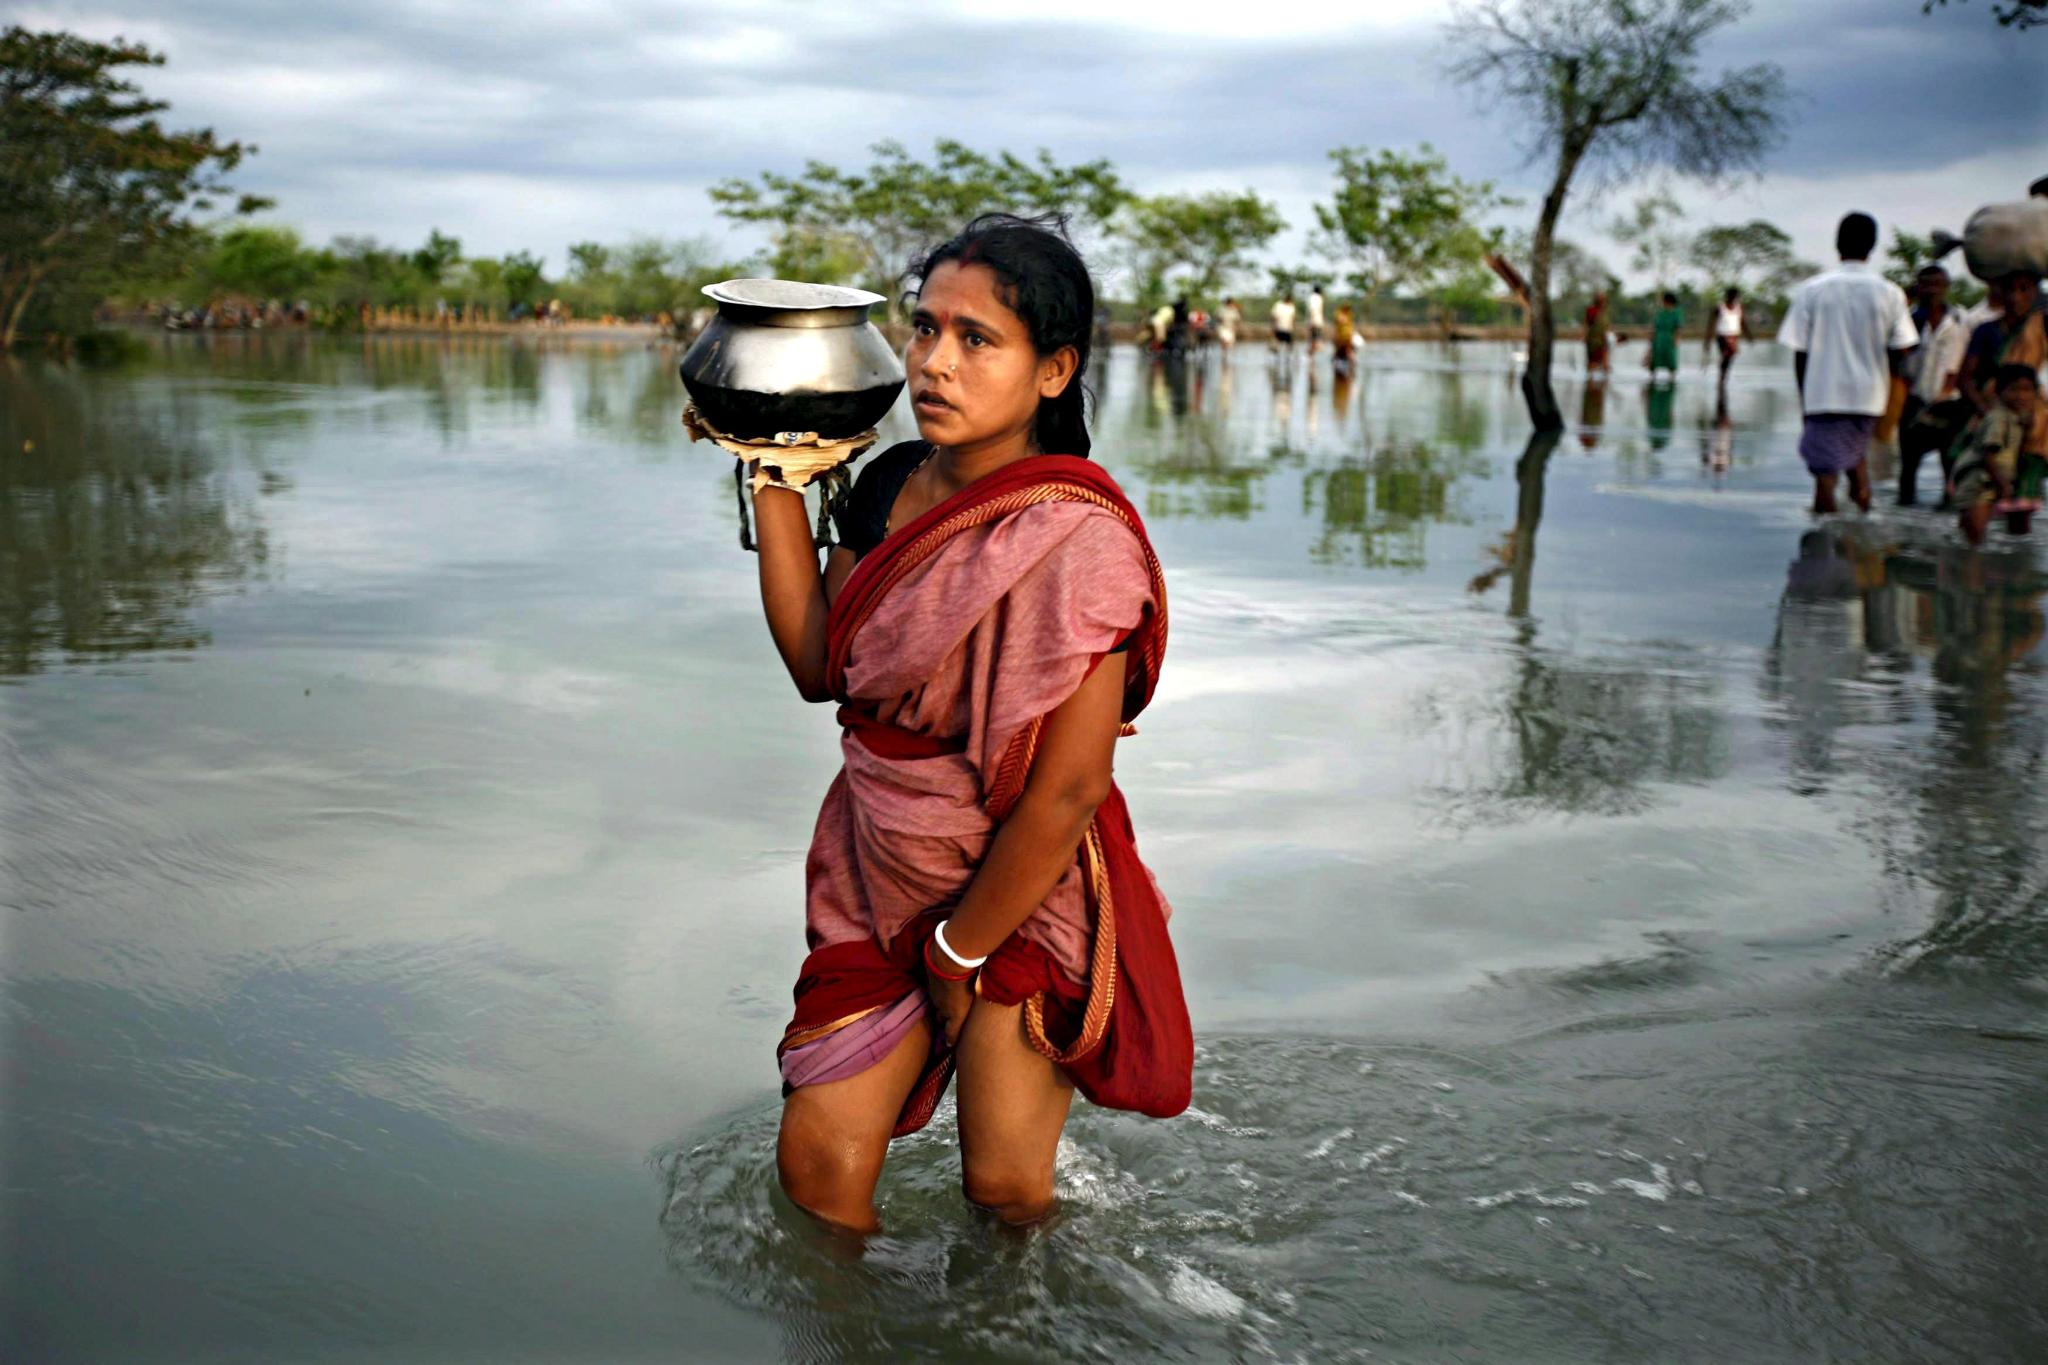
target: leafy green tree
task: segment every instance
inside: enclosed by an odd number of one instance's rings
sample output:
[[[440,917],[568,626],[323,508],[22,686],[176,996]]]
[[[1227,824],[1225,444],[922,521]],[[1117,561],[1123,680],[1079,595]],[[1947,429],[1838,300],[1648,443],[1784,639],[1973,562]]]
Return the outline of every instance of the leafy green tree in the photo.
[[[199,272],[210,292],[221,291],[251,295],[260,299],[292,299],[308,292],[334,264],[322,253],[306,249],[295,230],[282,226],[238,224],[216,236]]]
[[[1765,220],[1753,220],[1745,224],[1709,226],[1692,238],[1689,251],[1690,261],[1710,290],[1735,287],[1754,294],[1763,281],[1772,278],[1796,260],[1789,234]]]
[[[1304,266],[1269,266],[1267,270],[1272,298],[1277,299],[1286,295],[1304,296],[1313,288],[1327,287],[1334,281],[1328,272]]]
[[[1608,229],[1616,241],[1632,250],[1630,265],[1632,269],[1649,277],[1653,286],[1659,289],[1671,287],[1677,283],[1680,266],[1687,252],[1689,240],[1682,229],[1683,211],[1667,191],[1658,190],[1636,200],[1629,214],[1615,218]]]
[[[541,257],[522,251],[508,254],[501,262],[503,284],[507,297],[508,306],[523,303],[532,305],[539,299],[546,285]]]
[[[494,310],[503,309],[509,301],[505,287],[505,275],[503,263],[495,258],[474,258],[465,262],[456,284],[462,296],[465,316],[472,316],[476,308],[480,306]]]
[[[663,312],[679,313],[702,303],[701,286],[745,272],[741,266],[716,259],[709,243],[700,239],[675,241],[645,236],[614,245],[585,242],[570,246],[572,268],[563,295],[583,315],[649,316]]]
[[[806,226],[797,226],[779,232],[767,266],[774,277],[824,283],[844,283],[862,280],[868,257],[859,239],[849,233]]]
[[[1882,274],[1911,295],[1919,269],[1937,259],[1933,236],[1924,236],[1894,228],[1885,254],[1889,262]],[[1969,277],[1965,272],[1951,271],[1949,298],[1956,306],[1968,308],[1981,301],[1986,292],[1983,286]],[[1793,281],[1817,272],[1817,268],[1802,262],[1803,269]]]
[[[1782,306],[1788,301],[1793,291],[1799,284],[1822,272],[1818,263],[1789,255],[1760,276],[1751,295],[1758,300]],[[1958,291],[1957,302],[1966,305],[1975,300],[1959,295],[1968,291]]]
[[[1714,34],[1747,13],[1746,0],[1471,0],[1458,6],[1449,36],[1455,53],[1449,73],[1482,100],[1506,105],[1519,113],[1534,151],[1550,154],[1553,169],[1532,236],[1529,361],[1521,383],[1533,422],[1542,431],[1562,430],[1563,418],[1549,379],[1556,335],[1551,288],[1553,241],[1574,180],[1584,167],[1598,184],[1657,168],[1714,182],[1757,169],[1779,134],[1785,97],[1782,71],[1768,62],[1708,76],[1702,73],[1703,51]]]
[[[889,295],[916,251],[944,239],[981,212],[1065,212],[1080,226],[1101,229],[1131,196],[1105,159],[1063,166],[1042,149],[1030,163],[1008,152],[991,157],[951,140],[938,140],[929,161],[913,158],[900,142],[886,141],[873,146],[874,159],[866,169],[850,173],[815,159],[797,176],[764,171],[755,182],[731,177],[708,191],[719,212],[732,221],[766,225],[776,230],[778,254],[790,233],[838,234],[861,251],[863,282]]]
[[[1924,236],[1894,228],[1885,253],[1889,263],[1883,271],[1885,277],[1910,292],[1919,268],[1934,260],[1934,248],[1931,236]]]
[[[463,261],[460,240],[432,228],[426,243],[412,253],[410,260],[413,269],[421,278],[428,293],[436,290],[446,282],[454,267]]]
[[[615,251],[619,284],[613,312],[636,316],[681,312],[702,302],[701,287],[735,273],[732,267],[717,261],[708,242],[700,240],[671,241],[655,238],[636,238]]]
[[[1568,313],[1584,307],[1598,290],[1615,290],[1619,282],[1614,272],[1600,256],[1570,240],[1559,238],[1552,245],[1552,271],[1553,297]],[[1501,250],[1519,268],[1526,265],[1532,254],[1532,232],[1524,227],[1509,233]]]
[[[1616,276],[1604,260],[1590,250],[1566,239],[1556,239],[1552,247],[1552,278],[1554,299],[1569,310],[1583,308],[1597,291],[1614,289],[1618,283]],[[1511,234],[1505,250],[1511,260],[1519,264],[1527,263],[1532,253],[1531,233],[1524,228]]]
[[[1495,193],[1491,182],[1467,182],[1451,174],[1446,159],[1425,142],[1413,155],[1388,148],[1375,154],[1356,147],[1340,147],[1329,154],[1336,166],[1337,188],[1332,202],[1314,207],[1320,230],[1314,240],[1317,250],[1351,267],[1350,282],[1369,302],[1382,291],[1427,290],[1442,277],[1458,274],[1483,261],[1490,240],[1475,221],[1486,212],[1509,202]]]
[[[1125,244],[1138,279],[1140,304],[1153,306],[1166,296],[1168,280],[1178,275],[1180,285],[1196,296],[1209,296],[1223,287],[1229,277],[1250,267],[1251,255],[1287,227],[1277,208],[1254,193],[1220,191],[1199,195],[1161,195],[1133,200],[1118,219],[1114,229]]]
[[[407,255],[395,249],[383,247],[372,237],[343,235],[335,238],[330,249],[335,261],[333,281],[342,298],[350,302],[383,306],[415,300],[418,278]]]
[[[31,299],[51,282],[76,284],[88,276],[145,268],[171,250],[192,245],[194,225],[189,213],[207,211],[227,188],[221,179],[253,148],[219,140],[211,130],[171,131],[155,118],[169,105],[143,96],[121,68],[160,65],[164,59],[144,46],[120,39],[104,44],[65,32],[38,32],[12,25],[0,33],[0,349],[13,344]],[[263,202],[246,196],[237,207],[248,212]]]

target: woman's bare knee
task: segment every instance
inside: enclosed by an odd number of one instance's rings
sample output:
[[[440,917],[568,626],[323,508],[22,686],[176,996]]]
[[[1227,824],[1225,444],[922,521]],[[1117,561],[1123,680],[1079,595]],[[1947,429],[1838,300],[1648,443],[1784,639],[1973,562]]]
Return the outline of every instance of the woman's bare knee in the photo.
[[[992,1172],[969,1168],[963,1172],[963,1193],[970,1203],[996,1214],[1011,1223],[1035,1222],[1050,1212],[1055,1202],[1054,1187],[1050,1172],[1040,1175],[1009,1171]]]
[[[786,1123],[778,1142],[777,1159],[778,1180],[786,1196],[801,1209],[831,1223],[858,1231],[871,1231],[877,1223],[872,1197],[879,1172],[872,1161],[853,1145]]]

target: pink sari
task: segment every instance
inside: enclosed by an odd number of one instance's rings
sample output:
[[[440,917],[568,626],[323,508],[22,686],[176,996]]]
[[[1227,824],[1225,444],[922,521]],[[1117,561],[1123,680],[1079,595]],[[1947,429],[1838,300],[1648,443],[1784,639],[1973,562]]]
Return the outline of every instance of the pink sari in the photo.
[[[1150,699],[1164,645],[1164,586],[1135,512],[1100,468],[1073,458],[1040,456],[991,474],[895,534],[862,561],[832,607],[832,684],[841,701],[843,768],[825,796],[807,861],[807,961],[797,987],[797,1011],[780,1050],[786,1086],[840,1079],[873,1064],[923,1017],[906,996],[922,996],[920,954],[934,922],[959,902],[1028,774],[1039,723],[1071,695],[1109,652],[1127,643],[1133,652],[1124,708],[1127,721]],[[1084,1058],[1102,1046],[1120,956],[1149,936],[1162,948],[1167,906],[1136,854],[1120,793],[1102,807],[1076,862],[985,968],[979,987],[985,996],[1053,1015],[1053,1030],[1078,1036],[1073,1052],[1056,1055],[1087,1089]],[[938,1045],[897,1132],[922,1126],[950,1074],[950,1059]],[[1100,907],[1114,904],[1117,918],[1149,914],[1158,931],[1121,945],[1115,924],[1102,934]],[[1146,971],[1179,1008],[1178,974],[1167,948],[1162,970],[1156,950],[1145,957]],[[1134,1105],[1153,1112],[1171,1099]]]

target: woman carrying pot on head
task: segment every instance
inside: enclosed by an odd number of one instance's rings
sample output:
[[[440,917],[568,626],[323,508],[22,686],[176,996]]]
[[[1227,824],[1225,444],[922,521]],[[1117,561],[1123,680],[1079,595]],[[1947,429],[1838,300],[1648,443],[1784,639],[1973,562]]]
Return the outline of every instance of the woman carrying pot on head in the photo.
[[[1089,460],[1082,385],[1096,300],[1084,263],[1055,225],[990,214],[925,256],[905,364],[920,438],[884,451],[863,470],[839,515],[840,540],[820,569],[802,497],[771,487],[756,499],[762,594],[772,636],[802,696],[838,702],[844,765],[826,795],[807,860],[807,941],[793,1019],[778,1050],[785,1096],[777,1157],[782,1187],[797,1206],[856,1233],[878,1227],[874,1193],[889,1140],[924,1126],[956,1068],[964,1194],[1010,1223],[1034,1222],[1052,1208],[1054,1154],[1076,1085],[1094,1102],[1164,1116],[1188,1104],[1193,1046],[1165,922],[1168,909],[1137,853],[1127,812],[1111,777],[1114,746],[1155,688],[1167,633],[1164,583],[1138,515],[1113,481]]]

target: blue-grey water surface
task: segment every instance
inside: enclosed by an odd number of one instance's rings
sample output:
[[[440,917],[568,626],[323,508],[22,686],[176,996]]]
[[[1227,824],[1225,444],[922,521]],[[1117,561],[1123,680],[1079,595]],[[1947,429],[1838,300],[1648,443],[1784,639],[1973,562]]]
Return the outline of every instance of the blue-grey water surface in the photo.
[[[1355,383],[1242,348],[1232,365],[1165,370],[1120,347],[1098,372],[1097,454],[1142,507],[1169,575],[1174,631],[1159,699],[1118,757],[1145,853],[1166,888],[1201,1049],[1191,1113],[1165,1124],[1078,1107],[1060,1156],[1061,1219],[1022,1238],[988,1228],[960,1203],[950,1115],[896,1149],[880,1195],[888,1231],[851,1260],[773,1195],[774,1047],[801,952],[802,852],[836,757],[831,713],[796,700],[766,638],[724,457],[684,442],[670,347],[326,339],[166,339],[153,362],[120,371],[0,368],[0,844],[6,1004],[2,1357],[11,1360],[1229,1359],[1442,1361],[2023,1360],[2048,1354],[2048,703],[2038,551],[2001,533],[1974,555],[1929,511],[1810,521],[1785,357],[1768,345],[1743,355],[1721,415],[1702,369],[1657,392],[1626,370],[1602,392],[1562,376],[1575,427],[1554,450],[1527,444],[1507,346],[1374,345]]]

